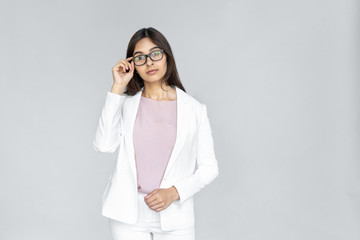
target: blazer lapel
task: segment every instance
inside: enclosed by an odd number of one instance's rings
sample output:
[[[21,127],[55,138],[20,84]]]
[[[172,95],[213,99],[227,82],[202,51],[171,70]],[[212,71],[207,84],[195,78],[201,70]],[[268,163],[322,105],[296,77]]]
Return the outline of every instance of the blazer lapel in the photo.
[[[187,94],[182,90],[175,85],[177,96],[177,127],[176,138],[174,146],[168,163],[164,174],[163,179],[167,176],[169,171],[180,152],[185,142],[188,128],[188,115],[190,110],[186,104],[189,100]],[[133,176],[135,176],[135,180],[137,183],[137,174],[135,158],[135,152],[133,142],[133,130],[140,101],[143,89],[126,101],[123,107],[123,126],[125,130],[124,138],[127,151],[129,155],[131,171],[133,172]]]

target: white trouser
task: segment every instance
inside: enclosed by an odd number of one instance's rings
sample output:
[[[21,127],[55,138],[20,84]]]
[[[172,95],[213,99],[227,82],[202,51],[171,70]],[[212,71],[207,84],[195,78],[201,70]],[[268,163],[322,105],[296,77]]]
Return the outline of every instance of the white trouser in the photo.
[[[147,194],[142,193],[138,192],[138,200],[139,210],[138,221],[134,224],[128,224],[109,218],[110,228],[113,240],[195,240],[195,230],[194,226],[189,228],[182,229],[170,231],[162,231],[160,225],[160,213],[150,209],[144,200],[144,198]]]

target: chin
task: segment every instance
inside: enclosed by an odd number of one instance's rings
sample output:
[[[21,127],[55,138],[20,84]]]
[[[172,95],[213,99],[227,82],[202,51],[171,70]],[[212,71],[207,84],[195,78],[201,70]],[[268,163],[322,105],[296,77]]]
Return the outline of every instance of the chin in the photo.
[[[144,82],[151,83],[157,82],[160,80],[156,79],[152,79],[150,80],[144,80]]]
[[[147,77],[142,79],[146,82],[156,82],[161,80],[164,76],[161,77],[161,78],[157,76],[145,76]]]

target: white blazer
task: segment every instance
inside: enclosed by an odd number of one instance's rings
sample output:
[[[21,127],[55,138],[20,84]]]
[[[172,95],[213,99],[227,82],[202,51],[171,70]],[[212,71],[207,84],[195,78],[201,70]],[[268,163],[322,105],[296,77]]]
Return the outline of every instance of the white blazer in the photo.
[[[193,196],[218,176],[218,165],[215,156],[212,134],[206,106],[179,88],[175,86],[177,95],[177,132],[175,144],[161,183],[160,188],[167,188],[175,186],[181,199],[175,201],[165,209],[160,212],[161,229],[165,231],[178,229],[193,226],[195,221]],[[115,94],[108,91],[93,143],[94,149],[99,152],[112,153],[120,146],[117,161],[102,197],[102,215],[131,225],[137,222],[138,210],[138,202],[137,175],[132,134],[136,116],[143,88],[133,96]]]

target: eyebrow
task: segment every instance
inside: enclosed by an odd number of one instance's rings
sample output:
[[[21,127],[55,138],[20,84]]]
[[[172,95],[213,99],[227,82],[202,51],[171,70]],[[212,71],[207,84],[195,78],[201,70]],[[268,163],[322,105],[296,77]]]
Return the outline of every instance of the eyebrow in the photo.
[[[157,46],[154,47],[148,50],[150,51],[156,48],[161,48]],[[138,53],[144,53],[140,51],[138,51],[133,54],[134,55]]]

